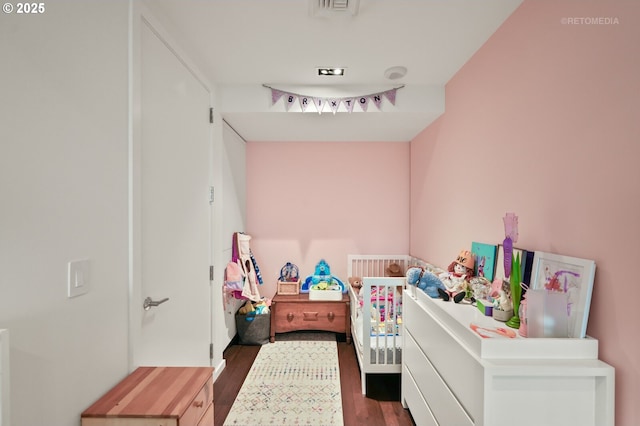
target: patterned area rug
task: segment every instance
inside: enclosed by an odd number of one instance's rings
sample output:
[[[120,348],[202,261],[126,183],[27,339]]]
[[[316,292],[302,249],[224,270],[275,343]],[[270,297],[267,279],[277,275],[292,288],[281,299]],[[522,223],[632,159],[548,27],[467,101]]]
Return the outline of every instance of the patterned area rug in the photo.
[[[240,425],[244,426],[265,425],[317,425],[322,426],[343,425],[342,407],[337,342],[333,341],[277,341],[262,346],[223,425]]]

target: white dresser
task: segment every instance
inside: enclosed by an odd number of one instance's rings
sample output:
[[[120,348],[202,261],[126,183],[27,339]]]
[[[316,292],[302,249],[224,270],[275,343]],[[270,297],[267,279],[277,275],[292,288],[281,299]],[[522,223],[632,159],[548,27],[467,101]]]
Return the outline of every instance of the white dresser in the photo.
[[[598,342],[594,339],[526,339],[519,336],[513,339],[483,338],[470,329],[471,322],[488,327],[507,327],[503,324],[481,314],[476,307],[431,298],[418,289],[414,294],[411,287],[404,292],[403,303],[404,338],[402,378],[402,404],[410,410],[417,426],[503,426],[575,425],[586,426],[614,426],[614,368],[598,359]]]

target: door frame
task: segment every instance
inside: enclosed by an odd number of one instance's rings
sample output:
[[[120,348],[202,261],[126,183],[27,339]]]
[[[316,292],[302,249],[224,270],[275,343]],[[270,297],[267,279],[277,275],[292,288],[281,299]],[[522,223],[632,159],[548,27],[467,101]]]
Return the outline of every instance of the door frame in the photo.
[[[139,194],[141,186],[141,85],[142,81],[141,40],[143,25],[147,25],[174,54],[210,94],[209,105],[213,105],[213,87],[190,59],[185,52],[148,8],[139,1],[130,0],[129,18],[128,59],[129,102],[128,151],[128,324],[128,370],[133,371],[137,366],[137,350],[141,343],[141,329],[136,325],[141,323],[142,318],[141,235],[141,207]],[[215,265],[217,245],[215,241],[215,204],[210,209],[209,232],[209,250],[208,257],[211,265]],[[214,133],[213,126],[209,128],[209,185],[214,188],[217,178],[214,170]],[[214,344],[213,325],[214,292],[210,281],[209,302],[209,344]]]

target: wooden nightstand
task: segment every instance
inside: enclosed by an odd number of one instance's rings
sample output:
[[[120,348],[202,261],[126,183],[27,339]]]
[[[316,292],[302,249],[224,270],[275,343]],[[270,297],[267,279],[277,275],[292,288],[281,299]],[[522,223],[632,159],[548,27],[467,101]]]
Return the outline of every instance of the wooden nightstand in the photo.
[[[309,300],[309,294],[304,293],[295,295],[277,295],[272,299],[271,310],[271,321],[270,342],[275,342],[275,333],[306,330],[328,331],[346,334],[346,342],[350,344],[351,338],[350,315],[350,301],[347,293],[342,295],[342,300],[336,301],[323,301]]]
[[[81,426],[214,426],[213,403],[213,367],[139,367],[81,414]]]

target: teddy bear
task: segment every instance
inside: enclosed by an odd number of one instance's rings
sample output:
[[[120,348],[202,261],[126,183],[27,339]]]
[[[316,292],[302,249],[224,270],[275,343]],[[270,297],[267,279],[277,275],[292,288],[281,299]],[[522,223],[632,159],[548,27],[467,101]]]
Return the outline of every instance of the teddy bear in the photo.
[[[361,288],[362,286],[362,278],[360,277],[349,277],[348,280],[352,288],[356,289],[356,290]]]
[[[418,287],[428,295],[433,298],[438,298],[439,294],[438,290],[444,291],[445,288],[442,282],[435,274],[420,267],[411,267],[406,271],[407,284]]]

